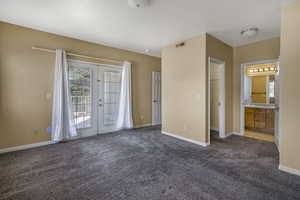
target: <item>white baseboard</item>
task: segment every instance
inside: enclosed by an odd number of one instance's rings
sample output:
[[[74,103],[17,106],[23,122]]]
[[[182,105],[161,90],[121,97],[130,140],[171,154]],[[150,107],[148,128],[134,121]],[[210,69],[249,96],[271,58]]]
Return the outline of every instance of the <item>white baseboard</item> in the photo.
[[[286,172],[291,174],[300,176],[300,170],[295,169],[291,168],[281,165],[279,165],[279,170]]]
[[[25,145],[13,147],[6,148],[4,149],[0,149],[0,154],[5,153],[12,152],[16,151],[29,149],[39,147],[48,145],[53,144],[57,143],[56,142],[50,141],[46,141],[44,142],[35,143],[31,144]]]
[[[210,144],[208,143],[200,142],[185,138],[185,137],[180,136],[170,133],[162,131],[162,134],[164,134],[178,139],[186,141],[192,143],[205,147],[206,147]]]
[[[230,136],[234,135],[233,132],[227,132],[229,133],[225,133],[225,137],[223,138],[226,138]]]
[[[150,124],[146,124],[134,126],[134,128],[139,128],[148,127],[152,126],[152,123],[148,123]]]
[[[231,135],[244,136],[244,135],[238,132],[231,132]]]

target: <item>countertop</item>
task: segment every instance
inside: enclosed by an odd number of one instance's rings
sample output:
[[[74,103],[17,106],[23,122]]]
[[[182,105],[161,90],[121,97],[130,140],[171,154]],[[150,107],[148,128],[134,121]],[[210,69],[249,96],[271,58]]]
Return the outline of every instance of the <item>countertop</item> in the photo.
[[[279,107],[275,104],[247,104],[243,106],[250,108],[254,108],[269,109],[276,109]]]

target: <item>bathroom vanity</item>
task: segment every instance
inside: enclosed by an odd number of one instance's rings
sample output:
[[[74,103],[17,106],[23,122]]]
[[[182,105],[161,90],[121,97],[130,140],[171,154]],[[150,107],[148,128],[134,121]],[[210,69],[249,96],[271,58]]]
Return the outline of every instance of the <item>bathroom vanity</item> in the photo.
[[[248,104],[250,105],[245,105],[245,129],[273,134],[274,134],[274,132],[275,124],[274,126],[275,112],[276,106],[272,104]]]

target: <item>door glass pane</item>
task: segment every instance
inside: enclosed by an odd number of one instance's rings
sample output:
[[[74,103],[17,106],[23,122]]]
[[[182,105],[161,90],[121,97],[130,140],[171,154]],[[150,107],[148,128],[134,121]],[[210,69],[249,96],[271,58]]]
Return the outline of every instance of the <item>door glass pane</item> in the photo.
[[[92,126],[91,122],[92,112],[91,114],[92,102],[92,96],[91,89],[92,89],[91,85],[92,81],[91,76],[91,69],[87,68],[83,68],[71,67],[69,69],[69,86],[70,88],[73,112],[73,116],[75,121],[75,124],[77,129],[84,128],[88,128]]]
[[[121,72],[114,72],[106,71],[108,72],[104,72],[104,127],[108,127],[116,125],[117,118],[118,114],[119,104],[120,93],[121,81]]]

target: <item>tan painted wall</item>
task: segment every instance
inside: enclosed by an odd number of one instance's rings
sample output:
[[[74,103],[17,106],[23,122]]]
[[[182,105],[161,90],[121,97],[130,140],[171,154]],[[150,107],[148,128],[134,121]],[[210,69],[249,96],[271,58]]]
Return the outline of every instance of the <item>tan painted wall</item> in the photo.
[[[206,73],[206,56],[205,54],[206,34],[202,34],[201,36],[191,39],[185,41],[185,46],[176,48],[174,44],[167,47],[163,48],[162,53],[162,131],[170,133],[200,142],[206,142],[206,88],[207,84]]]
[[[233,115],[232,111],[233,107],[232,96],[233,95],[232,90],[232,82],[233,76],[232,78],[233,71],[232,73],[233,67],[233,49],[232,47],[217,39],[209,35],[207,35],[206,47],[206,51],[207,61],[209,56],[220,60],[225,61],[225,114],[225,125],[226,133],[232,132],[233,131],[232,127],[233,123],[232,118],[233,120]]]
[[[280,120],[280,130],[281,134],[280,143],[280,164],[287,167],[300,170],[300,136],[299,132],[300,116],[300,104],[299,106],[300,98],[299,82],[300,66],[300,24],[299,26],[300,18],[300,1],[298,0],[282,8],[281,31],[281,78],[280,85],[281,89],[280,98],[280,107],[281,111]]]
[[[233,88],[232,92],[233,96],[233,130],[236,132],[240,132],[240,70],[241,64],[255,61],[259,61],[279,58],[280,52],[280,38],[273,38],[275,39],[266,40],[234,48],[234,57],[233,80]]]
[[[232,131],[232,94],[231,90],[232,86],[232,75],[233,53],[233,48],[214,38],[206,34],[200,36],[186,41],[186,45],[183,47],[176,48],[174,44],[163,49],[162,56],[162,127],[163,131],[197,141],[204,142],[208,141],[207,125],[208,121],[207,104],[207,71],[208,57],[211,56],[226,62],[225,70],[226,92],[226,129],[228,132]]]
[[[46,93],[52,92],[53,68],[55,58],[53,54],[30,50],[33,45],[49,48],[62,48],[66,50],[81,54],[130,61],[133,63],[132,75],[133,83],[133,100],[134,124],[139,125],[151,123],[151,71],[160,71],[161,67],[161,59],[118,49],[51,34],[0,22],[0,120],[1,124],[0,141],[0,149],[3,148],[39,142],[49,140],[50,136],[47,133],[46,129],[50,126],[51,116],[51,100],[46,100]],[[143,116],[143,121],[140,116]]]

